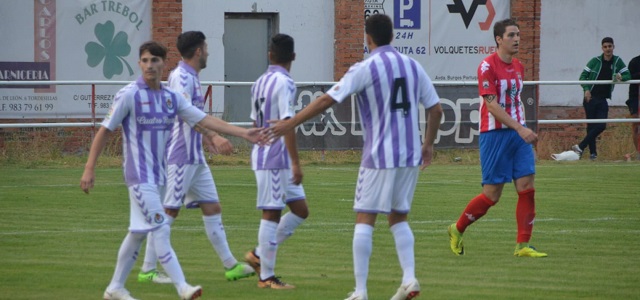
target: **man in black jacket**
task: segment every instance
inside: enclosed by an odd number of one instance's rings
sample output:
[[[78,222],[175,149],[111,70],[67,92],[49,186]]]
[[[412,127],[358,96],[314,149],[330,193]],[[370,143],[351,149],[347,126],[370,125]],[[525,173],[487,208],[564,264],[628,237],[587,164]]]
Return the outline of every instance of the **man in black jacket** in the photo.
[[[638,109],[640,99],[639,95],[640,89],[640,84],[629,84],[629,97],[626,103],[629,109],[631,119],[632,118],[639,118]],[[631,74],[632,80],[640,79],[640,54],[632,59],[629,63],[628,68]],[[638,141],[640,138],[640,123],[632,123],[631,126],[633,143],[637,154],[638,159],[640,159],[640,148],[638,148]],[[632,154],[628,154],[628,158],[630,158]]]

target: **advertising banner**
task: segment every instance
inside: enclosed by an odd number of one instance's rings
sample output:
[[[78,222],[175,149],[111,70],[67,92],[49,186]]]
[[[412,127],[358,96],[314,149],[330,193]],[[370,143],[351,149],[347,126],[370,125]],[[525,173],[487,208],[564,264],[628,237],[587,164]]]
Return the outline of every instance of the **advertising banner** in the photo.
[[[0,17],[3,21],[2,36],[5,43],[11,43],[0,48],[0,81],[51,81],[56,80],[133,81],[138,75],[138,46],[151,38],[151,1],[118,0],[2,0],[0,4]],[[79,85],[0,85],[0,119],[43,118],[87,118],[91,116],[91,84]],[[96,117],[103,117],[107,112],[115,94],[123,85],[96,85]]]
[[[394,39],[391,43],[398,51],[415,59],[423,66],[431,78],[436,81],[477,81],[476,69],[483,58],[496,51],[496,45],[493,38],[493,23],[510,17],[510,1],[502,0],[364,0],[364,19],[373,14],[388,14],[394,21]],[[369,52],[365,42],[365,53]]]
[[[363,143],[362,138],[363,133],[360,123],[359,113],[354,94],[350,100],[346,100],[342,103],[333,106],[322,114],[313,118],[296,128],[298,144],[301,149],[313,150],[334,149],[360,149]],[[478,88],[474,86],[450,86],[437,87],[444,113],[442,122],[435,141],[437,148],[477,148],[479,133],[479,105]],[[536,97],[534,86],[526,85],[521,94],[528,127],[535,131],[537,126],[537,115],[535,101]],[[296,113],[301,110],[332,86],[307,86],[297,88],[297,96],[294,109]],[[426,112],[421,105],[420,120],[420,137],[424,137],[426,122]]]

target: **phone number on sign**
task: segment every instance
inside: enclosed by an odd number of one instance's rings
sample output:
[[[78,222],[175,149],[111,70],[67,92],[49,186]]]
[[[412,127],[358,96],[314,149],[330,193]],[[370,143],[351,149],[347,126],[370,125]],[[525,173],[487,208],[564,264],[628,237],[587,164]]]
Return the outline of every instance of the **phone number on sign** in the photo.
[[[111,107],[111,103],[106,103],[102,102],[104,103],[94,103],[93,106],[97,108],[109,109]],[[87,104],[90,109],[92,107],[92,103],[87,103]]]
[[[54,104],[49,103],[45,104],[36,104],[20,103],[10,104],[2,103],[0,106],[0,111],[8,111],[21,112],[46,111],[50,111],[54,110]]]

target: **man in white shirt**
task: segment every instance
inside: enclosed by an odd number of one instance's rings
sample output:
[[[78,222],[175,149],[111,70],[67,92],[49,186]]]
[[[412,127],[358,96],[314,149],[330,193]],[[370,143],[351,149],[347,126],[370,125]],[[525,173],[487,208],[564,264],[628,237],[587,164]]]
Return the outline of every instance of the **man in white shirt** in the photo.
[[[144,75],[126,86],[117,93],[111,110],[105,118],[92,143],[85,169],[81,179],[81,188],[86,193],[93,188],[97,161],[112,132],[122,125],[123,154],[123,166],[125,182],[128,186],[130,206],[130,220],[129,231],[120,247],[115,270],[112,279],[103,296],[104,300],[135,300],[124,287],[125,281],[135,262],[141,245],[148,233],[153,242],[162,265],[174,284],[181,299],[195,299],[201,297],[202,291],[201,286],[192,286],[187,283],[177,257],[170,243],[170,230],[161,200],[164,195],[165,176],[165,150],[176,116],[203,132],[211,130],[244,138],[254,143],[259,142],[261,137],[260,131],[255,129],[249,130],[231,125],[219,119],[207,115],[187,101],[184,97],[160,84],[167,52],[165,46],[150,40],[139,47],[139,65]]]
[[[368,271],[372,248],[372,238],[375,221],[378,214],[385,214],[396,244],[396,250],[403,273],[402,282],[392,300],[413,299],[419,295],[420,287],[415,275],[414,237],[407,221],[420,169],[424,169],[431,164],[434,141],[441,121],[442,111],[439,98],[429,77],[418,62],[396,51],[390,44],[393,37],[393,26],[389,16],[378,14],[368,18],[365,25],[366,38],[371,54],[367,59],[352,66],[342,79],[325,94],[312,102],[290,119],[282,121],[272,121],[271,131],[273,136],[288,134],[298,125],[356,93],[363,130],[364,143],[353,208],[356,213],[356,222],[353,240],[354,272],[356,287],[347,300],[366,300]],[[428,110],[428,121],[422,146],[420,141],[419,118],[419,103]]]
[[[258,236],[258,247],[245,255],[245,259],[259,274],[258,287],[274,289],[294,289],[293,285],[281,281],[275,274],[275,265],[278,246],[292,235],[297,227],[302,224],[309,214],[304,190],[301,184],[303,175],[299,161],[294,131],[281,138],[274,139],[270,145],[253,145],[251,160],[257,183],[257,207],[262,213]],[[285,34],[277,34],[271,38],[268,55],[270,63],[266,72],[257,79],[251,90],[252,109],[250,116],[257,128],[269,128],[268,119],[286,119],[293,116],[293,102],[295,101],[296,89],[294,82],[288,74],[295,56],[293,38]],[[281,212],[287,205],[291,211],[281,217]]]
[[[232,151],[232,145],[228,140],[212,131],[207,132],[207,136],[204,136],[179,117],[173,126],[171,138],[167,146],[167,159],[168,163],[167,188],[163,203],[169,224],[173,223],[183,205],[187,208],[200,208],[202,212],[205,231],[209,240],[219,257],[225,269],[225,276],[227,280],[236,280],[254,275],[256,271],[244,262],[239,263],[230,251],[221,217],[222,210],[213,176],[207,163],[203,149],[203,142],[211,146],[214,151],[225,155]],[[169,76],[169,87],[183,96],[196,107],[203,111],[205,102],[198,74],[206,67],[207,58],[209,53],[205,35],[199,31],[187,31],[178,36],[176,45],[182,57],[177,68],[173,70]],[[139,282],[171,283],[170,279],[156,270],[157,255],[151,240],[148,240],[143,264],[138,277]]]

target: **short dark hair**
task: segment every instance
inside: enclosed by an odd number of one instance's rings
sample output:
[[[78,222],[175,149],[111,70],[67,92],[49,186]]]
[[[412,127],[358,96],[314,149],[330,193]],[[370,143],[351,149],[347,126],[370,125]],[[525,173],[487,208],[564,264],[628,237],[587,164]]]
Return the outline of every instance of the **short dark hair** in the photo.
[[[514,19],[505,19],[495,23],[493,28],[494,38],[497,46],[498,44],[496,37],[498,37],[498,36],[502,38],[508,26],[516,26],[519,30],[519,26]]]
[[[206,38],[204,34],[200,31],[188,31],[179,35],[177,39],[176,45],[182,57],[188,59],[192,58],[195,54],[196,50],[204,45]]]
[[[294,59],[294,40],[290,35],[280,33],[273,36],[270,41],[269,50],[272,54],[272,58],[275,63],[288,63]]]
[[[602,39],[601,45],[606,44],[604,43],[609,43],[614,44],[613,38],[609,37],[606,37]]]
[[[381,14],[375,14],[366,19],[365,25],[365,33],[369,35],[377,46],[382,46],[390,44],[393,36],[393,25],[391,19],[387,15]]]
[[[147,41],[140,46],[139,51],[139,57],[141,57],[144,52],[147,51],[151,54],[155,56],[161,57],[164,60],[166,60],[167,54],[167,48],[163,45],[160,43],[156,41]]]

